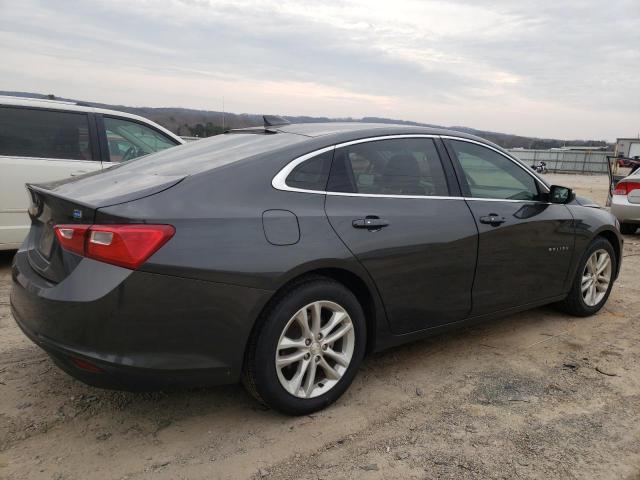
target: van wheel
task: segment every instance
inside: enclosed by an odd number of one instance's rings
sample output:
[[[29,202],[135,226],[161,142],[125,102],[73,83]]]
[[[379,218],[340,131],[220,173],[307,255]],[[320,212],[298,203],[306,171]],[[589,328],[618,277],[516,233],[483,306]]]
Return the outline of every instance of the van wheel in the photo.
[[[638,228],[638,225],[634,224],[626,223],[622,223],[620,226],[620,230],[622,234],[626,235],[630,235],[635,234]]]
[[[259,320],[261,322],[249,343],[244,366],[243,382],[248,391],[260,402],[283,413],[293,415],[303,415],[319,410],[333,403],[346,391],[356,374],[365,352],[366,327],[363,309],[354,294],[340,283],[321,277],[311,277],[306,281],[298,284],[282,294]]]
[[[592,242],[585,252],[578,267],[571,290],[565,300],[559,304],[562,310],[576,316],[588,316],[597,313],[605,304],[611,291],[614,281],[617,262],[615,252],[610,242],[600,236]]]

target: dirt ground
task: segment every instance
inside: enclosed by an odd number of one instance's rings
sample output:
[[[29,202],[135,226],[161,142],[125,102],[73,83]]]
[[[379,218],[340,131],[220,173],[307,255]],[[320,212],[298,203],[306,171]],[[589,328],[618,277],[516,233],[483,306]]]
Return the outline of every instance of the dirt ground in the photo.
[[[425,479],[448,478],[640,479],[640,235],[626,237],[623,269],[606,308],[593,318],[573,318],[546,307],[408,345],[367,358],[352,387],[336,405],[312,416],[289,418],[261,408],[238,386],[167,393],[139,394],[104,391],[86,386],[64,374],[17,329],[9,311],[10,255],[0,257],[0,479],[230,479],[253,478],[282,479]],[[605,203],[607,181],[602,177],[553,176],[551,182],[577,187],[578,193]]]

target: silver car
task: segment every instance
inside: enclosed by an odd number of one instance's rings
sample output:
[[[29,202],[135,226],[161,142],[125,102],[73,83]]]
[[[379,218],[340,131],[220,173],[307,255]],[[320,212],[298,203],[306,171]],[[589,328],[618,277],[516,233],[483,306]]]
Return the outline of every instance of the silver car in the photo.
[[[634,234],[640,226],[640,170],[637,171],[619,181],[616,185],[611,198],[611,211],[618,219],[620,223],[620,229],[623,234]]]

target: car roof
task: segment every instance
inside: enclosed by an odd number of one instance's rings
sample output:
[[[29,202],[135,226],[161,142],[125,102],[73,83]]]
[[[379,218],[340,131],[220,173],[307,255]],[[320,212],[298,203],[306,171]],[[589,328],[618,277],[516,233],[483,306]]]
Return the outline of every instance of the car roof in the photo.
[[[335,122],[313,123],[299,123],[276,127],[275,130],[282,132],[296,134],[311,137],[319,137],[329,135],[352,133],[362,137],[389,134],[420,134],[452,136],[475,139],[487,143],[487,140],[457,131],[441,128],[400,124],[355,122]]]
[[[185,141],[175,134],[158,124],[144,117],[129,113],[120,111],[93,107],[76,103],[71,101],[67,101],[43,99],[37,99],[24,97],[0,96],[0,106],[15,106],[63,111],[90,113],[97,113],[105,115],[111,115],[129,119],[148,124],[168,135],[173,139],[184,145]]]

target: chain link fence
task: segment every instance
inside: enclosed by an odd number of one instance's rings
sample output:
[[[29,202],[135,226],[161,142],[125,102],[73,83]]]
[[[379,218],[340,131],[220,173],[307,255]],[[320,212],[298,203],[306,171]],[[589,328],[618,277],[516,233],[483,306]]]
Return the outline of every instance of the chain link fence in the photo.
[[[598,174],[604,174],[608,173],[607,163],[608,161],[607,156],[612,156],[614,152],[594,151],[569,151],[510,149],[510,153],[528,165],[541,161],[546,163],[546,166],[549,172],[558,173],[575,173]]]

